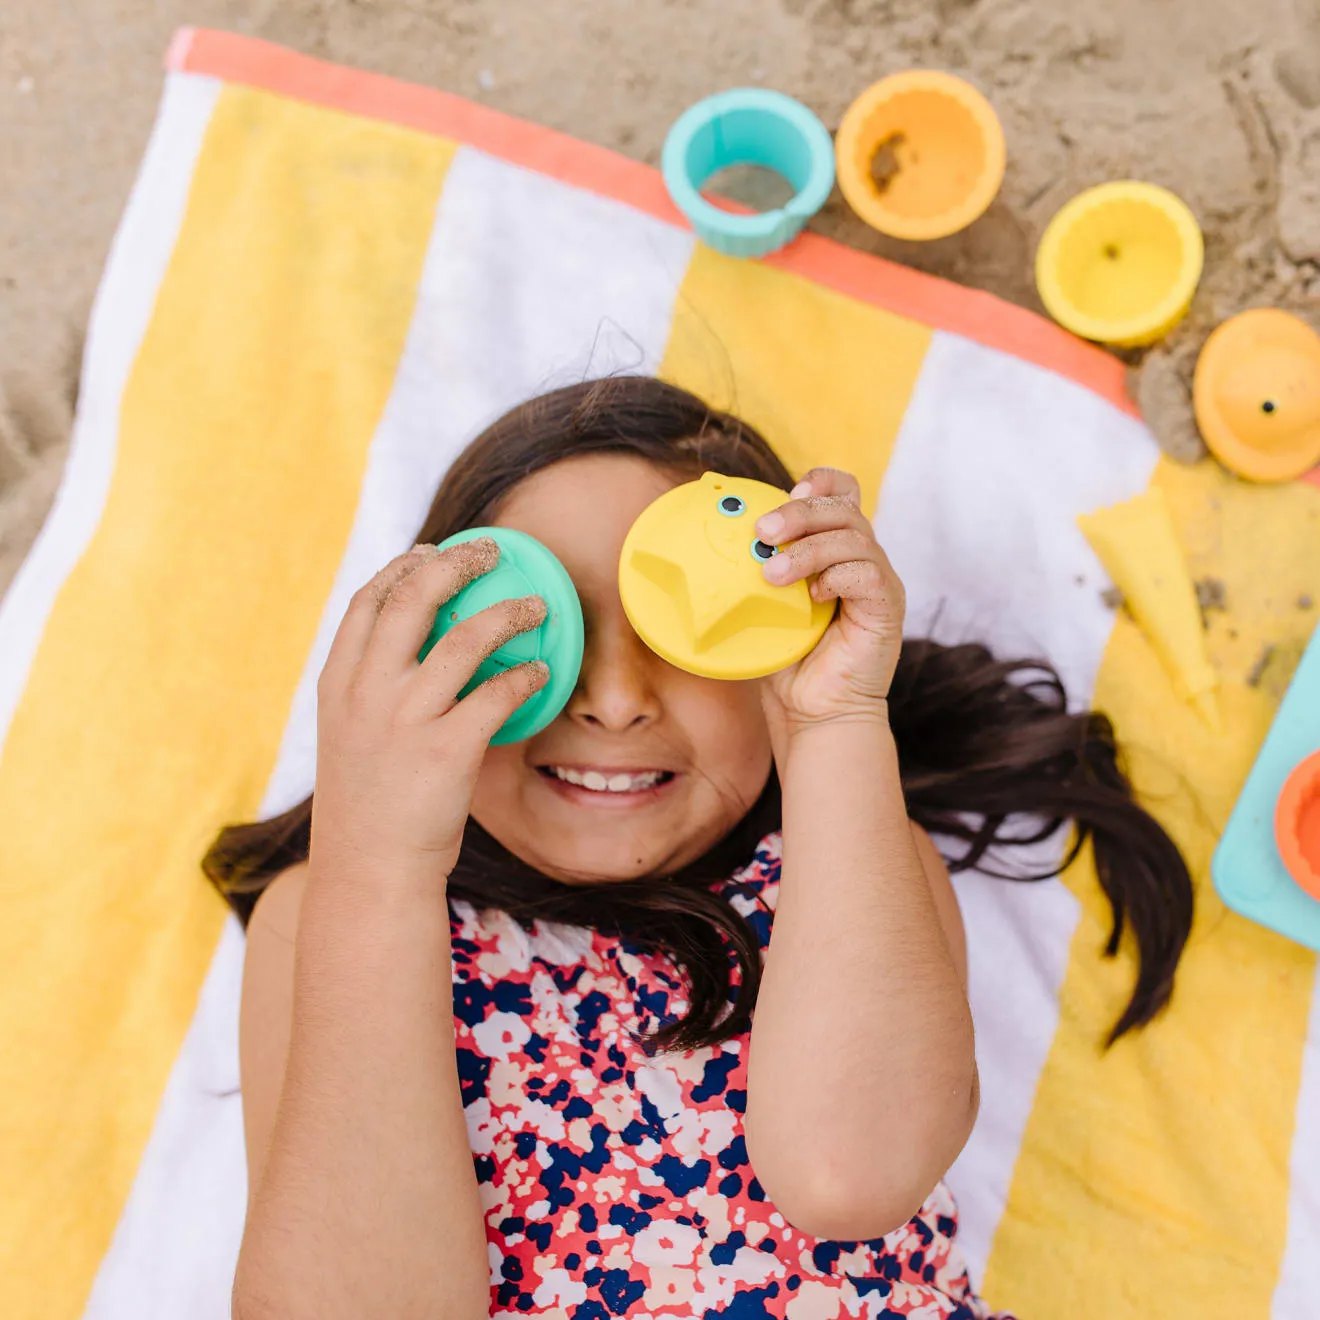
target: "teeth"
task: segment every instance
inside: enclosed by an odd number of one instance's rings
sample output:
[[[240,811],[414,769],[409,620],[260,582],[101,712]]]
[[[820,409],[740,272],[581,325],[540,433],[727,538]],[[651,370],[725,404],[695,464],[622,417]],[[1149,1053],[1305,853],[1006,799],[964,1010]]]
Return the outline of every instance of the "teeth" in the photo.
[[[661,779],[663,771],[651,771],[634,774],[620,772],[608,777],[600,772],[593,770],[582,772],[569,768],[553,766],[549,769],[558,779],[598,792],[618,792],[638,791],[652,787]]]

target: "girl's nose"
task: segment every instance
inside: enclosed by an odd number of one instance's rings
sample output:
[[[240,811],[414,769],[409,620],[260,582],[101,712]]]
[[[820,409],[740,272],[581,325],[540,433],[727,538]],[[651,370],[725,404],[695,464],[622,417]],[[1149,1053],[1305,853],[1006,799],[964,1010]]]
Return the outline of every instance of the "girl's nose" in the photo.
[[[655,722],[660,715],[661,705],[654,687],[650,653],[624,619],[597,630],[589,630],[578,684],[567,706],[567,715],[580,723],[615,732],[644,727]]]

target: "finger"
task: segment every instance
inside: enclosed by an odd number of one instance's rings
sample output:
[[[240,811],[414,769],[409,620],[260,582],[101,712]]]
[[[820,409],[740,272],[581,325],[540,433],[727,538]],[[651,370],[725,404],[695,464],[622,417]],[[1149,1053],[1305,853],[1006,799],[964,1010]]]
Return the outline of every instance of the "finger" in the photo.
[[[392,588],[435,555],[435,546],[419,544],[391,560],[353,594],[333,639],[322,672],[322,679],[346,678],[361,659],[374,629],[383,603]]]
[[[757,519],[756,530],[758,537],[769,544],[780,545],[812,534],[845,528],[859,531],[873,539],[871,524],[855,503],[839,495],[810,495],[792,500]]]
[[[431,631],[438,609],[471,581],[494,568],[500,557],[499,545],[490,537],[481,537],[454,545],[425,560],[413,571],[392,584],[382,601],[375,626],[366,642],[363,661],[372,671],[401,674],[417,666],[416,657]]]
[[[546,619],[547,607],[543,597],[534,595],[498,601],[452,627],[429,652],[413,680],[405,711],[419,716],[444,714],[455,704],[459,693],[485,659],[516,636],[539,626]]]
[[[824,571],[835,564],[856,560],[872,559],[881,554],[873,536],[853,528],[828,531],[809,536],[785,546],[778,554],[763,564],[762,571],[766,580],[776,585],[785,585]]]
[[[549,680],[549,666],[540,660],[517,665],[486,680],[454,706],[445,719],[446,739],[454,732],[458,737],[474,739],[487,743],[514,712]]]
[[[901,581],[880,562],[874,559],[842,561],[826,568],[810,584],[809,590],[813,599],[822,602],[839,599],[849,612],[874,623],[886,622],[901,625],[905,610],[905,594]]]
[[[804,474],[790,493],[792,498],[801,498],[809,495],[820,496],[839,496],[849,500],[860,507],[861,499],[859,483],[853,474],[836,468],[823,466],[813,468]]]

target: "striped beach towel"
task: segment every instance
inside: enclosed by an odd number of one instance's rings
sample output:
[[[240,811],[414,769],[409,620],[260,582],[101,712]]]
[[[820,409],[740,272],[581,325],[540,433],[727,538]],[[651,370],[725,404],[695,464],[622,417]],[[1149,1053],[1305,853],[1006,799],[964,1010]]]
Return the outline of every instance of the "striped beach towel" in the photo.
[[[550,386],[616,371],[653,372],[746,415],[797,471],[824,462],[857,471],[880,536],[909,590],[909,632],[1051,658],[1077,706],[1096,704],[1114,717],[1142,793],[1185,850],[1198,880],[1198,917],[1169,1012],[1107,1053],[1100,1046],[1131,985],[1131,951],[1106,961],[1107,909],[1086,856],[1057,880],[1030,885],[961,876],[984,1102],[975,1134],[951,1174],[975,1279],[992,1302],[1034,1320],[1233,1316],[1300,1320],[1320,1314],[1320,1040],[1314,954],[1225,910],[1208,885],[1208,857],[1281,694],[1279,681],[1246,681],[1263,646],[1296,656],[1314,619],[1296,602],[1320,595],[1320,487],[1247,487],[1208,462],[1185,468],[1164,461],[1125,396],[1120,363],[1025,311],[809,235],[763,261],[737,262],[698,245],[651,168],[465,101],[217,31],[186,30],[173,42],[159,118],[110,255],[92,316],[71,458],[51,514],[0,608],[0,1314],[18,1320],[209,1320],[225,1316],[246,1196],[236,1041],[243,936],[198,869],[218,826],[285,810],[313,787],[315,680],[350,593],[413,539],[443,470],[469,437],[508,406]],[[1194,575],[1220,578],[1230,608],[1206,618],[1227,732],[1214,736],[1180,700],[1136,625],[1101,602],[1105,577],[1075,517],[1153,487],[1164,490]]]

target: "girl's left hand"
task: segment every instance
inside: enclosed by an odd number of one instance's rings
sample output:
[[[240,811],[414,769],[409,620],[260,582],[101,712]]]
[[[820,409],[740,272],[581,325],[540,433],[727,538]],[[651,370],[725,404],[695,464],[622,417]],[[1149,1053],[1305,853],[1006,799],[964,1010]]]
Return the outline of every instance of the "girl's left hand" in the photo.
[[[860,507],[860,488],[854,476],[836,469],[820,466],[809,471],[792,490],[789,501],[757,521],[757,535],[766,542],[785,546],[762,570],[767,581],[781,586],[817,574],[809,589],[815,601],[840,600],[840,609],[815,647],[803,660],[766,678],[762,692],[768,715],[791,728],[841,718],[887,718],[886,701],[900,651],[905,603],[904,589]]]

